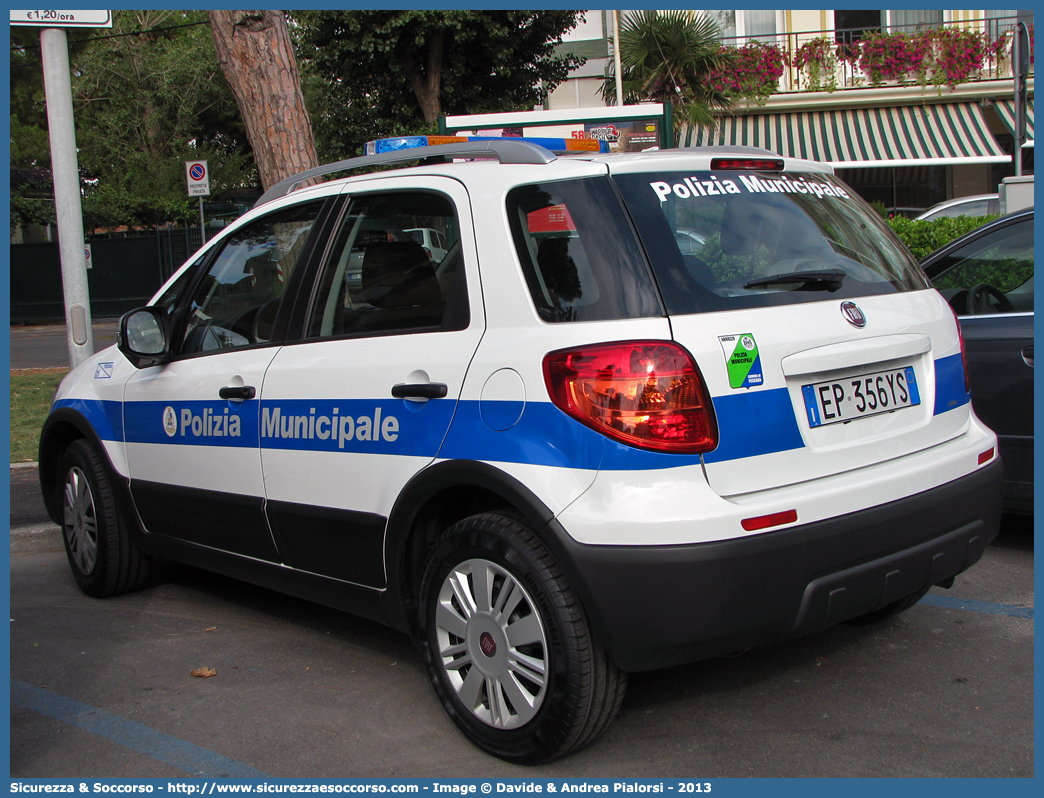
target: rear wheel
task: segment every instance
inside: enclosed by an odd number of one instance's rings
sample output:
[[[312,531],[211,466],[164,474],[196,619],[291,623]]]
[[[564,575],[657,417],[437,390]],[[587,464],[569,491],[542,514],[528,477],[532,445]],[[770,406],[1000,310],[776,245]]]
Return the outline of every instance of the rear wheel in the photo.
[[[91,445],[81,439],[70,444],[63,457],[61,471],[63,476],[62,497],[62,532],[67,556],[75,579],[83,592],[94,597],[104,597],[136,589],[143,585],[149,574],[149,561],[131,540],[126,527],[119,515],[111,485],[98,454]]]
[[[428,564],[421,585],[420,627],[425,661],[435,690],[451,718],[469,739],[489,753],[510,761],[526,763],[549,761],[591,743],[617,714],[625,691],[626,677],[606,656],[588,628],[580,603],[544,544],[516,518],[492,513],[469,517],[446,530]]]

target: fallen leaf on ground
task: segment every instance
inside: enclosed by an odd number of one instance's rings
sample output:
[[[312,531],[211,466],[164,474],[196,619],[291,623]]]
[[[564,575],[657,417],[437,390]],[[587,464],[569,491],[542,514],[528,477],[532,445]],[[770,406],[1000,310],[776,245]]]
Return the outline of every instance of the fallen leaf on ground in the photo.
[[[204,678],[208,678],[216,675],[216,670],[208,667],[201,667],[190,672],[193,677]]]

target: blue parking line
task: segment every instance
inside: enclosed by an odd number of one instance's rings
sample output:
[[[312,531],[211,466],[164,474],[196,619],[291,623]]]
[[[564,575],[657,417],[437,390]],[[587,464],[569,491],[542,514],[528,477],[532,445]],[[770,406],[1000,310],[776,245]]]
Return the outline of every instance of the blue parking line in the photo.
[[[954,609],[958,609],[1034,620],[1034,609],[1030,607],[1024,607],[937,595],[933,594],[928,594],[918,603],[934,606]]]
[[[11,703],[59,720],[197,776],[212,778],[265,778],[268,774],[177,738],[157,731],[144,725],[38,687],[11,679]]]

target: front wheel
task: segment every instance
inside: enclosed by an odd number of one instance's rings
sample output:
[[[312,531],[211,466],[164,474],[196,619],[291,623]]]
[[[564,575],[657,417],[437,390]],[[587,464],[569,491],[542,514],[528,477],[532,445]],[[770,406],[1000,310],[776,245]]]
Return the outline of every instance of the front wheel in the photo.
[[[75,579],[83,592],[93,597],[105,597],[142,587],[148,576],[150,562],[130,538],[126,525],[120,517],[111,485],[99,455],[90,444],[81,439],[70,444],[62,459],[62,533],[68,560]]]
[[[445,710],[469,739],[486,751],[505,760],[522,763],[546,762],[592,743],[617,713],[625,691],[626,677],[606,656],[588,628],[582,608],[547,548],[525,525],[511,516],[491,513],[467,517],[444,532],[428,564],[421,585],[420,626],[422,646],[430,678]]]

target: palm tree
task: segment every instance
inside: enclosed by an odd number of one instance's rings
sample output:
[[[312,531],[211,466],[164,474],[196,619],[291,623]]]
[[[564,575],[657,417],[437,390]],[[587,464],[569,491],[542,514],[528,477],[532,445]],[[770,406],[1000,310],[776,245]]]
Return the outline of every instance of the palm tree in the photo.
[[[733,107],[730,99],[711,85],[708,79],[713,70],[723,66],[720,41],[720,28],[702,12],[641,10],[629,12],[621,19],[619,41],[625,102],[671,102],[674,108],[675,134],[677,141],[683,127],[711,126],[715,124],[714,111],[728,111]],[[616,102],[615,68],[610,65],[610,73],[600,91],[608,103]]]

